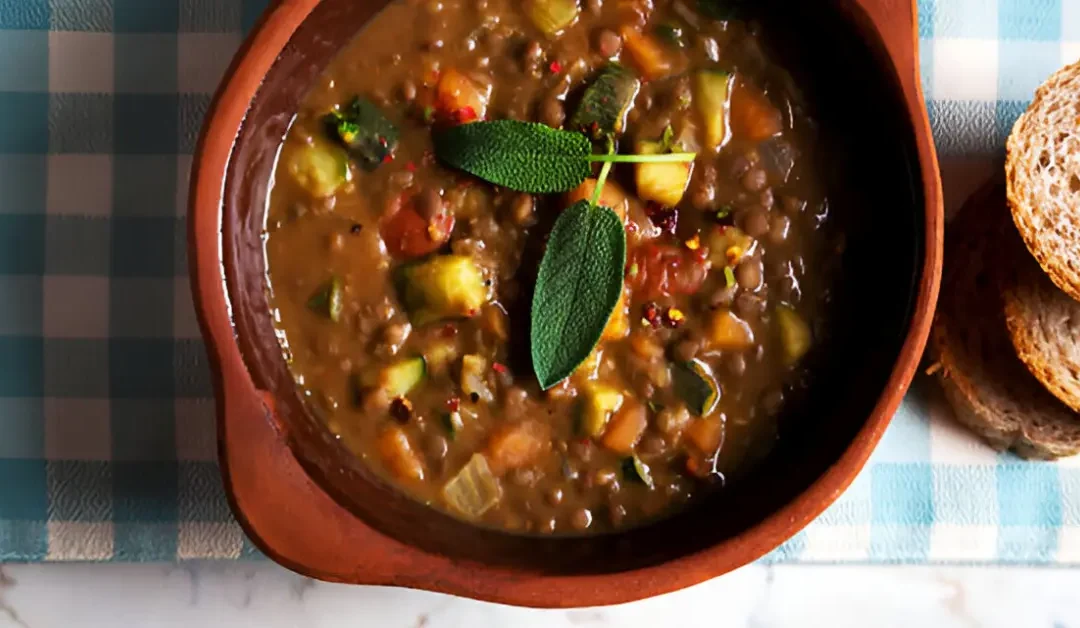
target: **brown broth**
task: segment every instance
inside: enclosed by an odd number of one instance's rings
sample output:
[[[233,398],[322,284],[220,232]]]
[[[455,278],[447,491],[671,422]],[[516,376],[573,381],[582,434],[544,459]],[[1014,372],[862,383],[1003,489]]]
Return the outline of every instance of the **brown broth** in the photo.
[[[285,141],[279,163],[284,164],[313,137],[325,137],[324,114],[360,94],[374,101],[402,133],[393,158],[370,173],[352,164],[351,180],[327,198],[315,198],[281,164],[275,174],[268,215],[266,248],[272,296],[283,344],[297,381],[332,432],[383,476],[423,502],[448,510],[441,490],[477,452],[490,452],[495,433],[529,422],[544,426],[542,453],[517,466],[497,469],[502,497],[481,519],[484,524],[530,532],[604,531],[665,514],[695,496],[731,481],[771,448],[777,414],[809,382],[806,370],[785,360],[776,308],[789,307],[815,331],[815,350],[820,350],[831,283],[837,276],[830,259],[838,238],[830,233],[826,197],[811,161],[816,136],[791,78],[764,55],[759,37],[744,22],[714,22],[696,15],[697,31],[671,1],[585,0],[578,21],[555,39],[543,37],[514,2],[503,0],[394,1],[334,59],[306,98]],[[556,121],[561,107],[567,120],[585,85],[608,61],[597,53],[602,31],[640,25],[644,6],[654,6],[643,31],[660,42],[657,26],[678,25],[685,47],[662,44],[681,72],[643,84],[618,149],[632,153],[635,139],[656,140],[670,123],[676,136],[700,143],[702,119],[692,99],[691,72],[719,65],[735,72],[737,81],[761,90],[783,118],[783,134],[762,144],[736,132],[717,154],[700,151],[678,213],[677,236],[659,234],[655,210],[636,197],[633,165],[617,165],[610,180],[628,196],[628,273],[645,268],[648,249],[655,246],[683,260],[675,284],[699,272],[706,277],[692,293],[652,297],[642,285],[631,288],[628,338],[603,341],[593,376],[578,374],[542,393],[529,366],[527,334],[531,284],[547,230],[565,202],[562,194],[532,198],[533,212],[524,212],[522,194],[499,189],[438,164],[431,156],[431,129],[421,114],[439,76],[451,68],[493,85],[487,118]],[[413,327],[395,289],[394,274],[403,262],[388,255],[379,230],[394,200],[436,190],[457,221],[451,239],[441,250],[475,257],[491,282],[495,298],[474,317]],[[625,392],[625,407],[641,406],[648,423],[633,452],[652,469],[653,489],[623,472],[626,456],[581,433],[580,414],[586,389],[598,382]],[[433,368],[407,397],[413,409],[406,420],[392,416],[386,401],[366,393],[355,381],[408,356],[429,354],[434,343],[449,346],[458,358],[444,368]],[[676,430],[684,406],[670,383],[673,363],[689,356],[692,343],[700,345],[694,356],[711,369],[722,391],[718,406],[708,417],[688,419],[688,424],[706,422],[720,438],[714,446],[700,447],[705,429]],[[697,235],[706,246],[715,229],[732,226],[761,235],[751,254],[732,269],[737,286],[732,292],[721,268],[693,271],[695,253],[685,243]],[[710,319],[727,308],[746,321],[755,339],[746,350],[717,349],[707,339]],[[379,440],[389,429],[400,430],[423,469],[423,480],[402,479],[380,453]],[[467,353],[483,356],[492,368],[485,376],[495,401],[473,403],[461,391],[459,358]],[[336,323],[307,306],[310,298],[333,275],[344,285],[341,317]],[[642,324],[645,305],[679,308],[687,318],[677,329]],[[787,178],[762,164],[783,145],[797,155]],[[451,435],[445,423],[451,399],[458,399],[464,428]],[[721,206],[731,209],[730,218],[716,218]],[[527,60],[538,45],[543,52],[535,62]]]

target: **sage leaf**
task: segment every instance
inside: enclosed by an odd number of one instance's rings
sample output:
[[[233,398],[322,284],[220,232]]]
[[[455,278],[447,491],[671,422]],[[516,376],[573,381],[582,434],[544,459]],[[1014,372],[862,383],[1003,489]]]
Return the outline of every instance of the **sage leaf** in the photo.
[[[442,162],[492,183],[518,191],[536,194],[544,194],[568,191],[576,187],[591,174],[590,141],[581,133],[556,130],[541,124],[509,120],[465,123],[434,134],[434,152]]]
[[[676,153],[643,155],[591,154],[592,144],[586,136],[579,132],[553,129],[542,124],[510,120],[474,122],[451,127],[438,132],[433,137],[434,153],[447,166],[462,170],[491,183],[517,191],[535,194],[545,194],[569,191],[579,185],[592,174],[592,163],[692,162],[695,157],[695,153]]]
[[[626,260],[626,238],[622,221],[612,209],[601,206],[592,206],[583,200],[567,208],[555,222],[540,266],[531,309],[531,353],[534,371],[542,388],[546,390],[569,376],[589,355],[598,342],[623,290],[623,277]]]

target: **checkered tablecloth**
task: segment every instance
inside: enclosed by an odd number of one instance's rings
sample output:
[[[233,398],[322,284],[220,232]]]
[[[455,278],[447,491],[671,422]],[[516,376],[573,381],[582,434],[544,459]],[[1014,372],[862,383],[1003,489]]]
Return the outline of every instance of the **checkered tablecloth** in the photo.
[[[162,560],[256,556],[230,517],[215,462],[212,392],[188,290],[184,218],[191,151],[211,94],[228,60],[267,0],[0,0],[0,560]],[[919,379],[867,469],[835,506],[802,533],[764,560],[775,562],[1003,562],[1080,564],[1080,463],[1029,464],[988,450],[954,426],[933,387]],[[1005,135],[1038,83],[1063,63],[1080,58],[1080,0],[921,0],[920,23],[923,77],[951,209],[999,164]]]

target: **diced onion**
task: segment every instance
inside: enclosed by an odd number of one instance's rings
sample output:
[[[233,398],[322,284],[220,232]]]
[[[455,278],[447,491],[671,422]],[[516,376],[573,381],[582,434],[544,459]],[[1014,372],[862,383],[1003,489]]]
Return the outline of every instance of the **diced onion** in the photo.
[[[500,486],[490,469],[484,455],[475,453],[469,461],[443,488],[443,496],[447,504],[467,517],[473,519],[477,519],[498,502],[501,496]]]

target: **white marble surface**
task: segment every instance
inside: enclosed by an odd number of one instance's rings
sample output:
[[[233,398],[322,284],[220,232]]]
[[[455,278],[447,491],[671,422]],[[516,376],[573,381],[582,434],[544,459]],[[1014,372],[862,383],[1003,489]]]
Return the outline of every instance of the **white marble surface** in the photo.
[[[1059,569],[892,566],[751,566],[724,577],[680,592],[622,606],[562,611],[519,609],[429,593],[376,587],[353,587],[314,582],[271,564],[205,564],[181,566],[147,565],[4,565],[0,579],[0,628],[85,627],[203,627],[226,626],[288,627],[471,628],[490,626],[521,628],[752,627],[792,626],[869,627],[1080,627],[1080,571]]]

